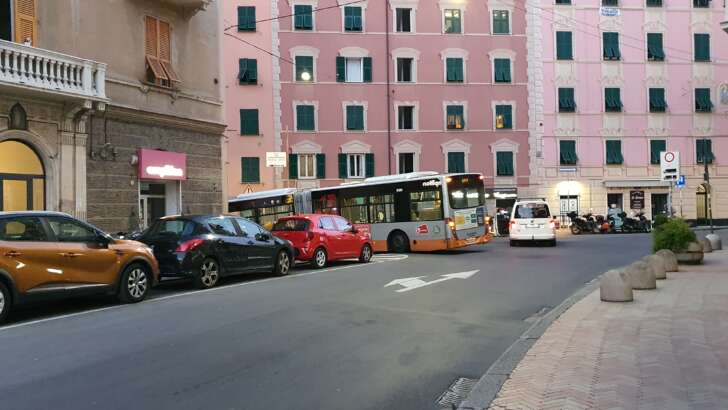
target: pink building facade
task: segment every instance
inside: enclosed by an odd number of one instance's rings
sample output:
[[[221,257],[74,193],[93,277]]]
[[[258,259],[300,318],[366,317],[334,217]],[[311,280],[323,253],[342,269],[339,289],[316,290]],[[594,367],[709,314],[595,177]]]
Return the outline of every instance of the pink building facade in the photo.
[[[553,208],[565,213],[569,211],[604,213],[612,203],[626,210],[643,210],[649,216],[666,211],[669,187],[660,180],[659,151],[676,151],[680,153],[681,172],[686,178],[686,187],[673,191],[672,204],[674,211],[690,219],[705,219],[707,192],[703,183],[704,157],[709,164],[714,219],[728,219],[728,49],[721,23],[725,18],[722,2],[702,0],[558,0],[534,3],[529,11],[529,57],[532,62],[529,91],[534,108],[531,131],[538,153],[531,158],[534,174],[534,194],[548,198]]]

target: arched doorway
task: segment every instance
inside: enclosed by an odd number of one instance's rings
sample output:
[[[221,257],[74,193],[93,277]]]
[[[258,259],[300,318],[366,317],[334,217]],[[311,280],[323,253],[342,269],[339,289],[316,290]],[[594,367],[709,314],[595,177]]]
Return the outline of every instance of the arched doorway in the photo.
[[[696,219],[698,224],[706,224],[708,219],[708,210],[707,189],[704,183],[697,186],[696,195]]]
[[[43,165],[39,157],[31,147],[19,141],[13,140],[0,141],[0,211],[44,210],[46,206],[45,189],[45,173]]]

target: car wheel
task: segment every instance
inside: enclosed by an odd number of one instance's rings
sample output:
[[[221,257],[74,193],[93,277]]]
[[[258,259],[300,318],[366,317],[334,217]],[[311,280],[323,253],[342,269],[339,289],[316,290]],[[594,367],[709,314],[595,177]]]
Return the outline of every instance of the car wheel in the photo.
[[[200,266],[198,274],[195,280],[195,287],[202,289],[208,289],[214,287],[217,283],[219,279],[220,275],[220,268],[218,263],[215,259],[209,258],[205,258]]]
[[[145,299],[149,291],[151,285],[149,268],[142,264],[135,263],[128,266],[122,273],[118,297],[121,302],[128,303],[136,303]]]
[[[7,317],[11,308],[12,302],[11,295],[9,289],[2,283],[0,283],[0,322],[2,324]]]
[[[274,273],[280,276],[284,276],[289,274],[291,266],[291,258],[288,252],[282,250],[277,256],[275,265],[275,269]]]
[[[408,236],[402,232],[394,232],[391,236],[389,240],[389,250],[394,253],[407,253],[410,249]]]
[[[314,252],[313,258],[311,260],[311,264],[313,268],[319,269],[324,268],[328,262],[328,258],[325,249],[321,248],[317,248]]]
[[[372,249],[370,245],[369,244],[365,244],[362,249],[359,257],[359,261],[362,263],[369,263],[372,257]]]

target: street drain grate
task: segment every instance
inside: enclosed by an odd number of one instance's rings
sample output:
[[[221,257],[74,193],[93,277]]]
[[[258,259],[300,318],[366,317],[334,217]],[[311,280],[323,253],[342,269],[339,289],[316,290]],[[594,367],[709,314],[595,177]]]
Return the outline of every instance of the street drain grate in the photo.
[[[472,390],[478,380],[462,377],[455,380],[449,388],[438,398],[437,403],[442,409],[456,409]]]

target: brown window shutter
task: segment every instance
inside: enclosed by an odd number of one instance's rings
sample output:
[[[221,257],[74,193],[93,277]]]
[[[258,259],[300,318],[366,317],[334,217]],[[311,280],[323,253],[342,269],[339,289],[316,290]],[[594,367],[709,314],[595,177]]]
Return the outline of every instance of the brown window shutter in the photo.
[[[171,43],[170,28],[169,23],[163,21],[159,21],[158,29],[159,37],[159,51],[158,58],[162,61],[171,62]]]
[[[152,17],[146,16],[145,19],[145,55],[157,58],[158,56],[158,33],[157,24],[158,20]]]
[[[14,0],[15,20],[15,41],[19,43],[24,43],[28,38],[33,46],[37,46],[37,33],[36,0]]]

